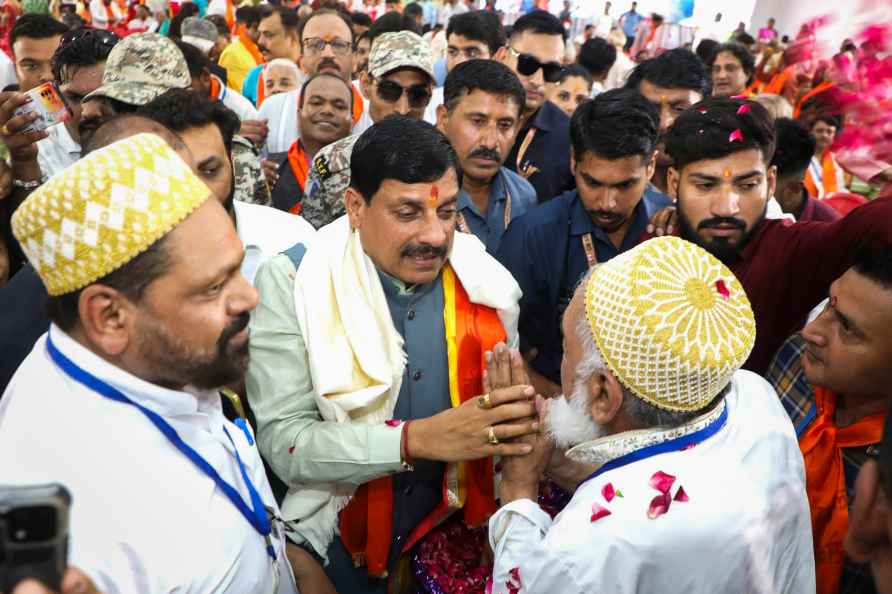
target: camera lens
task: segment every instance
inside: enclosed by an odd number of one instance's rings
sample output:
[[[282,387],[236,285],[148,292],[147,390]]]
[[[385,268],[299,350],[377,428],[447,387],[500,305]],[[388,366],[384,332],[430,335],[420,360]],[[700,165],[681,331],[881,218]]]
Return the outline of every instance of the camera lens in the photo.
[[[50,540],[56,535],[58,522],[56,510],[51,506],[42,505],[16,508],[10,511],[7,517],[8,532],[12,542],[19,543],[39,542]]]

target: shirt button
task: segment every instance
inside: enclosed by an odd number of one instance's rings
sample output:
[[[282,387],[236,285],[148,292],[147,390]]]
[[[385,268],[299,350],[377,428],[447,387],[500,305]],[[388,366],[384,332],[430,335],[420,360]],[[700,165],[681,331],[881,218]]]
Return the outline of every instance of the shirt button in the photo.
[[[414,309],[410,309],[407,314],[407,317],[409,321],[414,320],[415,316],[415,311]]]
[[[412,376],[414,381],[419,381],[422,377],[423,373],[419,370],[418,370],[414,372],[413,376]]]

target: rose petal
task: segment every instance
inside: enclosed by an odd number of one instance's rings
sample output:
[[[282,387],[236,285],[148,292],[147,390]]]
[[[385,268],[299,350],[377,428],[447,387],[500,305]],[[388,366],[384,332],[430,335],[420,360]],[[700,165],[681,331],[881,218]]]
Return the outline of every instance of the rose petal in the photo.
[[[700,107],[697,111],[702,114],[706,114],[708,109]]]
[[[743,100],[747,99],[747,96],[743,94],[739,94],[737,95],[731,96],[730,99],[735,100]]]
[[[296,447],[292,446],[288,449],[289,454],[293,454]]]
[[[519,585],[522,585],[522,581],[520,576],[519,567],[516,567],[509,570],[509,576],[511,580],[515,582]]]
[[[687,494],[682,486],[680,486],[673,500],[679,502],[688,502],[689,498]]]
[[[723,279],[720,279],[715,282],[716,290],[725,300],[729,300],[730,296],[730,292],[725,283]]]
[[[658,495],[651,501],[647,514],[649,519],[655,519],[667,512],[671,504],[671,499],[668,493],[665,493]]]
[[[506,586],[509,594],[517,594],[520,590],[520,586],[515,585],[510,582],[506,582]]]
[[[493,588],[493,581],[491,576],[489,576],[486,581],[485,588],[485,594],[492,594]]]
[[[592,507],[591,522],[594,522],[604,517],[611,515],[610,510],[606,508],[595,502]]]
[[[602,488],[602,495],[608,503],[612,501],[616,495],[616,492],[612,484],[613,483],[606,483]]]
[[[664,494],[668,493],[677,478],[661,471],[657,471],[651,478],[649,483],[651,487],[659,491]]]
[[[742,130],[738,128],[733,131],[729,136],[729,142],[733,142],[738,141],[743,142],[743,135]]]
[[[746,104],[741,105],[738,110],[737,113],[738,116],[744,115],[750,111],[751,107],[749,103],[744,103]]]
[[[389,427],[397,427],[401,425],[402,421],[395,419],[390,419],[385,421],[385,424]]]

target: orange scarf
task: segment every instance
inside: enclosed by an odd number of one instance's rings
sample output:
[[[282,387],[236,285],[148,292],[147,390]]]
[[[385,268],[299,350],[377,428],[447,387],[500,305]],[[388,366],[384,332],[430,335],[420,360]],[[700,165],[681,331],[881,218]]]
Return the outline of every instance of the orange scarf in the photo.
[[[795,68],[791,66],[786,68],[775,74],[769,82],[765,86],[762,91],[763,93],[770,94],[782,95],[786,83],[793,74]]]
[[[234,29],[235,25],[235,21],[233,0],[226,0],[225,13],[225,18],[230,31]]]
[[[827,389],[814,387],[817,410],[817,417],[800,437],[800,448],[804,457],[808,496],[811,510],[817,578],[817,594],[837,594],[844,560],[843,542],[848,526],[848,502],[841,448],[868,446],[881,442],[885,413],[880,413],[867,417],[845,428],[837,428],[834,418],[837,396]]]
[[[237,37],[245,48],[250,54],[254,60],[256,65],[262,64],[264,61],[262,54],[257,46],[247,34],[246,28],[244,25],[240,25],[237,31]]]
[[[300,188],[304,190],[308,176],[309,166],[309,157],[303,148],[299,139],[292,144],[288,151],[288,159],[291,169]],[[302,207],[302,201],[298,201],[288,210],[293,214],[299,215]]]
[[[209,94],[211,99],[220,99],[220,94],[222,86],[219,80],[215,75],[211,75],[210,80],[210,90]]]
[[[823,195],[820,191],[815,180],[810,165],[804,180],[804,185],[810,198],[823,198],[835,192],[839,191],[838,185],[837,166],[830,150],[826,150],[823,155],[821,164],[822,166],[821,181],[823,188]]]
[[[265,99],[265,78],[264,74],[265,70],[265,66],[261,71],[257,79],[256,95],[256,107],[259,108],[262,104]]]
[[[806,101],[819,94],[822,93],[835,86],[834,83],[828,82],[823,82],[801,97],[797,103],[794,110],[793,117],[795,119],[799,117],[802,109]]]
[[[352,119],[353,125],[357,124],[363,113],[364,109],[364,102],[362,96],[357,89],[356,86],[351,84],[351,87],[353,95],[353,102]]]
[[[506,334],[495,310],[472,303],[449,265],[443,271],[444,307],[451,401],[454,407],[482,393],[482,374],[485,367],[483,354],[505,338]],[[391,477],[384,477],[362,485],[340,515],[340,529],[342,541],[357,565],[366,565],[370,576],[387,577],[387,563],[392,540],[393,495]],[[443,499],[436,509],[410,533],[402,550],[407,551],[456,509],[463,508],[463,521],[470,526],[482,526],[495,511],[492,459],[487,459],[448,465],[444,478]],[[457,505],[449,504],[456,499]]]

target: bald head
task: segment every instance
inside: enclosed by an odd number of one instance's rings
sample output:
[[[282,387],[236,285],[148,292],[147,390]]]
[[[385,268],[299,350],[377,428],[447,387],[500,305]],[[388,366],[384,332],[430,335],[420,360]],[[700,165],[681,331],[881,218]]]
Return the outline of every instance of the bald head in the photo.
[[[158,136],[168,144],[194,170],[193,157],[184,141],[176,134],[161,124],[146,117],[132,114],[125,114],[113,118],[99,127],[91,138],[84,151],[85,155],[120,140],[142,133],[149,133]]]

